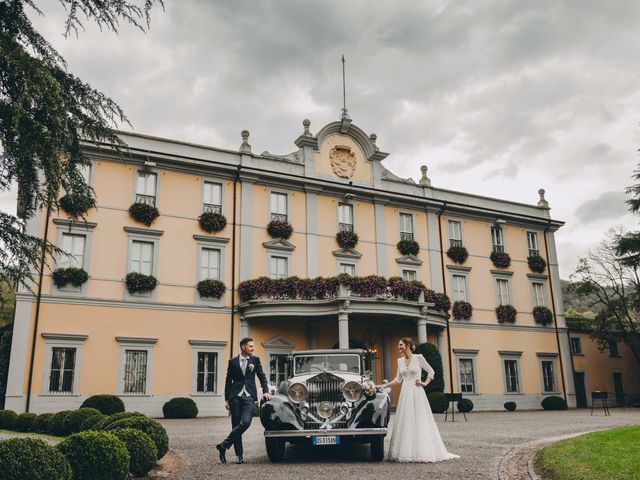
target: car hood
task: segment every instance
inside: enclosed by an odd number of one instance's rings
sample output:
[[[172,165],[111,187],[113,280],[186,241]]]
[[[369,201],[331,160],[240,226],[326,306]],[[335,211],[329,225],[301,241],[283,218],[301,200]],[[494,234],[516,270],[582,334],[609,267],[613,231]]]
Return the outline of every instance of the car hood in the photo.
[[[329,380],[334,379],[339,379],[345,382],[354,381],[358,383],[363,383],[364,379],[361,375],[357,374],[327,371],[325,372],[313,372],[309,374],[299,375],[290,378],[288,383],[302,383],[306,384],[309,380],[317,378]]]

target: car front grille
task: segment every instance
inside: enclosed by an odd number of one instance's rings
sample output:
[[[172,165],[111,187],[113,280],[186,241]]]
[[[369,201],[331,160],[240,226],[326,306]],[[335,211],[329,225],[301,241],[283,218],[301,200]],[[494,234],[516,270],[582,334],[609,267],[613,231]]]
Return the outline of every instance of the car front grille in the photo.
[[[315,417],[322,420],[319,416],[317,408],[320,403],[324,401],[330,402],[333,407],[333,413],[329,420],[330,421],[334,419],[340,415],[339,407],[344,400],[342,389],[345,382],[337,377],[329,378],[325,375],[322,375],[311,379],[307,383],[307,388],[309,393],[308,402],[310,409],[310,413]],[[313,421],[310,417],[305,423],[305,429],[318,429],[323,424]],[[332,424],[332,428],[346,428],[346,421],[340,421]]]

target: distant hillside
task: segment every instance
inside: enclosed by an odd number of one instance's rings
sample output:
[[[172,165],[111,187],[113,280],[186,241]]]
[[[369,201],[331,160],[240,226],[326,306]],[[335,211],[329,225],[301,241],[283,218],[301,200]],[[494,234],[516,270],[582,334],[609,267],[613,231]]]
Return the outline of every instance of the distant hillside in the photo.
[[[564,280],[560,280],[564,303],[565,313],[569,316],[582,316],[590,318],[593,318],[599,309],[600,308],[592,306],[596,299],[594,295],[586,296],[579,296],[568,291],[571,282]]]

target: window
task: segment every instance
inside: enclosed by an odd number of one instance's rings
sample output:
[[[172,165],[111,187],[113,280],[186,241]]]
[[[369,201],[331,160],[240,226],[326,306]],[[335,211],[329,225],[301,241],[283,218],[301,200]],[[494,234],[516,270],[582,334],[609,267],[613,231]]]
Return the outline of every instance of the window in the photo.
[[[125,355],[124,372],[123,393],[128,394],[146,394],[147,369],[147,350],[141,350],[125,349]]]
[[[220,279],[219,271],[220,273],[220,250],[209,248],[202,248],[200,253],[201,257],[200,262],[200,280],[205,280],[207,279],[216,280]]]
[[[144,203],[152,206],[156,206],[156,183],[157,175],[153,173],[139,171],[138,174],[136,188],[136,203]]]
[[[339,231],[353,231],[354,227],[353,222],[353,206],[350,204],[338,203],[338,211]]]
[[[417,272],[414,270],[403,270],[402,272],[402,276],[403,280],[408,281],[416,281],[417,279]]]
[[[135,272],[142,273],[146,275],[153,275],[153,254],[154,244],[151,242],[146,242],[134,240],[132,241],[130,265],[129,272]]]
[[[281,382],[286,380],[289,376],[289,365],[288,354],[269,354],[269,384],[277,389]]]
[[[217,384],[216,374],[217,370],[217,353],[213,352],[197,352],[197,370],[196,391],[199,393],[211,393],[215,394],[217,390],[216,386]]]
[[[85,235],[63,233],[62,240],[62,249],[70,256],[64,255],[60,258],[59,266],[62,268],[82,268],[84,267]]]
[[[209,182],[205,181],[203,185],[203,204],[202,211],[221,214],[222,212],[222,185],[218,183]]]
[[[537,233],[535,232],[528,232],[526,233],[527,237],[528,255],[531,256],[537,256],[539,255],[539,251]]]
[[[570,340],[571,348],[571,352],[574,354],[582,354],[581,343],[581,339],[578,337],[571,337]]]
[[[277,279],[286,278],[288,275],[288,258],[284,257],[272,256],[271,261],[270,274],[272,279]]]
[[[498,278],[495,280],[496,290],[496,297],[497,305],[507,305],[511,304],[509,284],[509,280],[502,278]]]
[[[539,282],[532,282],[533,294],[533,299],[534,307],[541,306],[546,306],[544,291],[544,284]]]
[[[466,275],[452,274],[452,296],[454,301],[461,301],[465,302],[469,300],[467,300],[467,294]]]
[[[352,264],[341,263],[339,266],[339,273],[344,274],[342,273],[347,274],[351,276],[355,276],[355,266],[356,265]]]
[[[463,246],[462,240],[461,227],[461,222],[459,221],[449,220],[448,223],[449,243],[450,247],[455,247],[453,246],[459,247]]]
[[[501,253],[504,252],[503,232],[501,227],[497,226],[492,226],[491,229],[492,248],[493,252]]]
[[[556,392],[555,385],[554,362],[551,360],[542,360],[541,363],[542,368],[543,386],[543,392]]]
[[[609,340],[608,342],[609,356],[612,357],[616,357],[620,356],[619,351],[618,345],[618,341],[616,340]]]
[[[405,213],[400,213],[400,240],[414,240],[413,219],[413,215]]]
[[[91,165],[89,164],[87,165],[80,165],[78,166],[78,170],[85,183],[90,186],[91,172]]]
[[[274,220],[286,222],[288,221],[287,200],[287,194],[271,192],[270,202],[271,214],[271,220]]]
[[[73,393],[74,376],[76,357],[76,348],[70,347],[53,347],[49,382],[49,392],[54,393]]]
[[[460,391],[464,393],[475,393],[473,360],[469,358],[459,359]]]
[[[507,393],[519,393],[518,361],[517,360],[511,359],[504,359],[504,368],[506,384],[506,389]]]

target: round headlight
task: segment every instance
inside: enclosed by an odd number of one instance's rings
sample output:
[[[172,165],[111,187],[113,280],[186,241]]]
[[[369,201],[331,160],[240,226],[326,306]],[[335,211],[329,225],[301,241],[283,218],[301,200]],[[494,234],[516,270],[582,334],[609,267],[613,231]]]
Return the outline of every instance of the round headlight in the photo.
[[[298,383],[293,383],[289,388],[287,393],[290,400],[295,403],[300,403],[305,401],[308,397],[308,390],[304,384]]]
[[[351,402],[355,402],[361,399],[363,393],[362,386],[358,383],[354,381],[350,381],[345,384],[343,388],[343,394],[346,400]]]
[[[324,401],[318,405],[317,410],[318,414],[320,417],[325,419],[330,418],[333,412],[333,406],[330,402]]]

